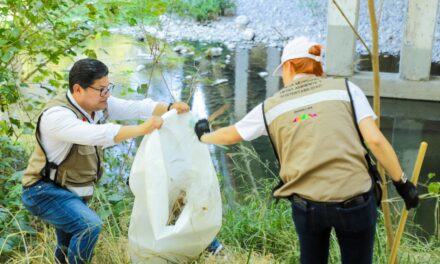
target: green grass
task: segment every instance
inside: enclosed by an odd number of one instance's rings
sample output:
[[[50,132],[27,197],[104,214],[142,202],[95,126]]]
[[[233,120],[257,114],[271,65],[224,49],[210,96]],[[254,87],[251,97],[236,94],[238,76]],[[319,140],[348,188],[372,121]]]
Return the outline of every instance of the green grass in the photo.
[[[277,203],[271,198],[272,180],[261,180],[252,184],[249,190],[240,190],[240,196],[235,192],[231,208],[225,210],[223,214],[223,224],[218,236],[226,248],[219,256],[210,256],[204,253],[192,263],[299,263],[299,244],[291,216],[290,204],[285,199]],[[4,199],[0,205],[0,263],[54,263],[55,234],[52,227],[31,216],[21,203],[20,172],[4,177],[4,183],[1,190]],[[121,158],[112,160],[112,155],[106,155],[110,168],[114,165],[118,170],[104,178],[91,202],[91,206],[100,216],[104,224],[95,252],[93,263],[130,263],[128,252],[128,228],[134,199],[124,181],[119,175],[127,175],[132,156],[127,154],[126,160]],[[413,224],[410,217],[406,230],[411,230],[404,233],[399,251],[399,263],[440,263],[440,242],[435,235],[425,240],[412,234],[418,227]],[[387,263],[388,253],[386,233],[382,214],[380,212],[376,233],[374,253],[374,263]],[[246,158],[249,163],[252,159],[268,170],[267,163],[261,161],[254,151],[240,146],[238,158]],[[340,263],[340,255],[336,237],[332,233],[329,263]],[[233,177],[242,177],[246,180],[250,178],[247,171],[251,166],[238,167],[240,163],[234,163]],[[390,200],[394,223],[400,217],[396,199]],[[11,154],[22,152],[11,147]],[[228,208],[226,198],[224,208]],[[226,189],[222,188],[224,198]]]
[[[255,263],[299,263],[299,246],[297,237],[292,223],[290,206],[285,200],[276,204],[270,197],[269,184],[257,195],[253,194],[248,196],[233,210],[229,210],[224,213],[223,226],[218,236],[226,248],[224,253],[216,257],[205,255],[200,256],[194,263]],[[93,263],[130,263],[129,257],[127,253],[127,237],[129,220],[133,198],[128,196],[118,201],[111,201],[111,194],[105,193],[101,190],[92,203],[92,207],[100,213],[104,223],[103,230],[96,248]],[[29,223],[36,232],[18,231],[10,234],[9,238],[17,237],[19,242],[14,249],[5,255],[4,248],[0,245],[1,263],[53,263],[53,252],[55,245],[55,236],[53,228],[35,219]],[[399,257],[399,263],[440,263],[440,250],[438,241],[423,241],[405,232],[401,245]],[[386,235],[384,227],[382,213],[380,215],[376,236],[374,255],[374,263],[386,263],[388,257],[386,245]],[[331,239],[331,246],[329,263],[340,263],[339,249],[334,234]]]

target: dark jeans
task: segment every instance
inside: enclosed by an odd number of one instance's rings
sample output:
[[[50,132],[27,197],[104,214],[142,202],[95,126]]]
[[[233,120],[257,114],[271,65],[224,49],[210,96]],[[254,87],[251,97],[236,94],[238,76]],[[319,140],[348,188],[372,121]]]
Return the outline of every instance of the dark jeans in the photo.
[[[334,228],[337,237],[341,252],[341,259],[343,264],[368,264],[372,263],[375,230],[377,219],[377,211],[375,199],[370,193],[363,195],[364,201],[359,204],[350,204],[344,205],[340,203],[323,203],[307,201],[303,199],[291,199],[293,215],[293,217],[300,244],[300,256],[301,264],[323,264],[328,262],[329,248],[329,241],[332,228]]]
[[[22,197],[22,201],[25,207],[34,215],[55,226],[57,239],[57,247],[55,253],[55,257],[58,263],[67,263],[66,259],[72,264],[78,264],[87,263],[91,261],[93,250],[98,239],[102,223],[97,214],[87,206],[81,198],[67,190],[57,186],[49,182],[40,181],[30,187],[24,188]]]

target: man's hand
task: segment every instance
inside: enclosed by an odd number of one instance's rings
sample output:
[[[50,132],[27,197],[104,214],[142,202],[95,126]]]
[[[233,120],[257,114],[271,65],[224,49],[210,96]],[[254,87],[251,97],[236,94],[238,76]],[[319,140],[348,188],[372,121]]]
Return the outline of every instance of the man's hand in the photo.
[[[163,122],[163,120],[161,117],[153,116],[147,120],[143,123],[138,125],[122,126],[119,130],[118,132],[113,139],[115,143],[118,143],[122,141],[127,139],[136,137],[151,133],[154,129],[158,129],[162,126]]]
[[[205,134],[211,132],[209,125],[209,123],[207,119],[199,119],[195,125],[194,129],[197,136],[199,140],[200,142],[201,140],[201,136]]]
[[[399,194],[403,199],[405,203],[406,209],[409,210],[413,208],[417,207],[419,200],[418,196],[418,192],[416,188],[413,183],[408,180],[405,182],[401,181],[397,182],[393,181],[393,183],[396,189]]]
[[[153,130],[158,129],[162,126],[163,122],[163,119],[160,117],[156,116],[152,116],[142,124],[141,125],[143,129],[143,133],[146,134],[148,134],[152,132]]]
[[[170,109],[176,109],[178,114],[185,113],[189,111],[190,109],[190,108],[186,103],[182,102],[176,102],[171,105]]]

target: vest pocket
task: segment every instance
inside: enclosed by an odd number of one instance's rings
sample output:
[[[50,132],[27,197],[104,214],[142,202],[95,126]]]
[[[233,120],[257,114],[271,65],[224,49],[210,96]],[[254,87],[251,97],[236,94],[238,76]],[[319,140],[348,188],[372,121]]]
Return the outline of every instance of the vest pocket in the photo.
[[[69,186],[70,185],[76,186],[81,185],[88,185],[89,182],[91,184],[90,185],[96,181],[97,177],[96,171],[92,170],[67,170],[63,173],[61,181],[63,186],[65,185]]]
[[[81,155],[90,155],[95,153],[95,148],[92,146],[82,145],[78,145],[78,153]]]

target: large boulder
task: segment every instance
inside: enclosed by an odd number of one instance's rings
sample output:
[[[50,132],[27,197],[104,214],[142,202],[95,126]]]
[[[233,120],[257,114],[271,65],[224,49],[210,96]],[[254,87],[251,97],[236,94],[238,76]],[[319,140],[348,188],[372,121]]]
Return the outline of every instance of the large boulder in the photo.
[[[244,29],[249,23],[250,21],[248,17],[244,15],[240,15],[235,18],[235,22],[236,26],[240,29]]]
[[[246,29],[243,33],[243,38],[246,40],[250,41],[254,39],[255,37],[255,33],[253,29],[247,28],[249,29]]]

